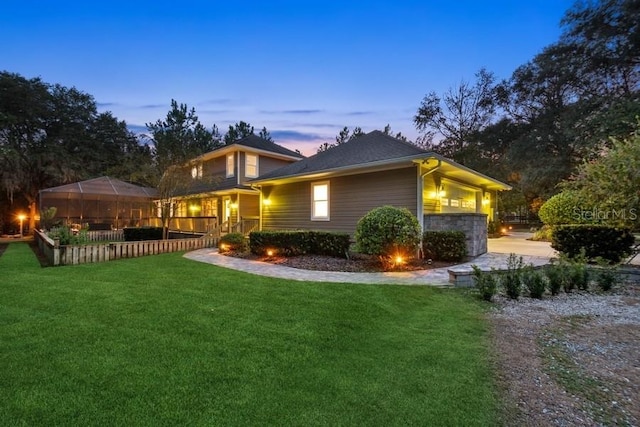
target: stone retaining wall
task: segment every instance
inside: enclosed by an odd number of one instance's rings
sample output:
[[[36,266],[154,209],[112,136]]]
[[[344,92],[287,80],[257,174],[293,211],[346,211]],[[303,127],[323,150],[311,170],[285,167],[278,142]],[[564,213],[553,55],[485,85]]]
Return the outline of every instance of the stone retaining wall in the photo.
[[[461,231],[465,234],[466,238],[468,256],[473,257],[478,256],[487,252],[487,215],[478,213],[451,213],[447,214],[424,214],[424,230],[435,231],[450,231],[452,230]]]

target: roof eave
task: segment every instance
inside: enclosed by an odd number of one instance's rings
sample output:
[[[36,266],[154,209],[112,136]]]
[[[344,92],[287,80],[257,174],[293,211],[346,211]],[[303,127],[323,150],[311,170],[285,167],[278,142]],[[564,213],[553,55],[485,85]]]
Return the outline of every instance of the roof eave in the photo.
[[[288,182],[299,180],[310,179],[329,176],[329,175],[348,174],[351,172],[355,173],[373,169],[377,170],[392,169],[396,166],[400,166],[404,163],[410,163],[425,156],[421,155],[413,155],[404,157],[383,160],[333,168],[319,170],[306,173],[301,173],[281,176],[263,179],[257,178],[247,182],[253,185],[255,184],[259,185]]]

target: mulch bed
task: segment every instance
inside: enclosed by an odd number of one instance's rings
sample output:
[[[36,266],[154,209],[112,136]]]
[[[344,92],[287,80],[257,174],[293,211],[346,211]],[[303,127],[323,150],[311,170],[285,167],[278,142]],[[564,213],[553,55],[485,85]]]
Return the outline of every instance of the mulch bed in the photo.
[[[424,259],[413,259],[394,266],[390,269],[385,270],[381,262],[377,257],[361,254],[351,254],[349,259],[318,255],[303,255],[291,257],[277,256],[258,256],[250,253],[238,252],[226,252],[224,255],[285,266],[294,268],[318,271],[361,272],[409,271],[426,270],[451,266],[456,263],[435,261],[430,262]]]

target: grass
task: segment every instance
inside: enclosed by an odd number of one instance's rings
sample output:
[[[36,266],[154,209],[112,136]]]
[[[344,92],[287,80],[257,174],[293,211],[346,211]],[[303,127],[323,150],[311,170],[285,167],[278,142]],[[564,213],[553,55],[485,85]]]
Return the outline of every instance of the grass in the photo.
[[[0,417],[6,425],[447,425],[483,426],[497,424],[497,405],[488,354],[488,333],[480,304],[457,292],[423,287],[381,286],[297,282],[254,276],[184,259],[176,253],[98,264],[42,269],[26,243],[12,243],[0,258]]]

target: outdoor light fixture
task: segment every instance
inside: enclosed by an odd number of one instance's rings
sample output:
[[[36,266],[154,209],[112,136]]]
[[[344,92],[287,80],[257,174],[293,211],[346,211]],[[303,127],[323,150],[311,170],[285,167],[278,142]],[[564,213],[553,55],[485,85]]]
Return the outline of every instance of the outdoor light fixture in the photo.
[[[230,208],[235,210],[236,209],[238,208],[238,204],[236,203],[231,203],[230,206]]]
[[[23,221],[26,219],[26,215],[22,214],[18,214],[19,226],[19,233],[21,237],[23,234]]]
[[[267,250],[267,255],[268,257],[272,257],[274,255],[274,251],[272,249],[268,249],[270,250]]]
[[[269,199],[264,199],[263,202],[264,205],[267,206],[271,205],[271,200]]]
[[[403,257],[400,255],[396,255],[395,260],[395,262],[398,266],[398,264],[402,264],[404,260],[403,261]]]

